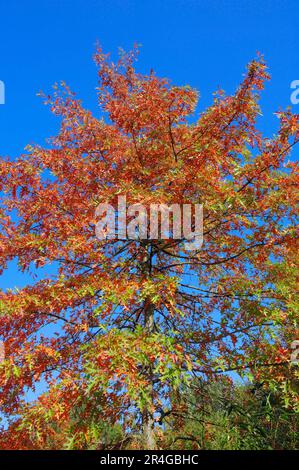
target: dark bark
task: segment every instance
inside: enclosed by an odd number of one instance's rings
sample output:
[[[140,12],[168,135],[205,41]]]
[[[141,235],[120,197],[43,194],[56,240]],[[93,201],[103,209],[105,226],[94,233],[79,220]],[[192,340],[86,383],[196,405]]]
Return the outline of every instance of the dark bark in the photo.
[[[142,413],[142,427],[144,442],[146,449],[151,450],[156,450],[156,444],[154,432],[154,427],[155,423],[152,411],[154,404],[153,399],[154,401],[153,391],[154,384],[153,375],[153,369],[151,363],[145,372],[148,380],[149,394],[151,398],[151,405],[145,408]],[[144,328],[150,336],[154,330],[154,305],[148,297],[144,302]],[[145,262],[145,271],[147,276],[151,277],[152,263],[152,247],[150,246]]]

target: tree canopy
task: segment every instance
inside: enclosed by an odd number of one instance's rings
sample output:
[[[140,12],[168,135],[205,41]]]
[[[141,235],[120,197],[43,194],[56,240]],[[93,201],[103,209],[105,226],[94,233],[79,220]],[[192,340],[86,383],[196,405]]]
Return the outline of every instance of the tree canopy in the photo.
[[[28,146],[25,153],[15,160],[2,158],[0,162],[1,209],[0,262],[2,273],[15,258],[21,272],[30,272],[41,267],[55,266],[55,274],[47,275],[18,290],[0,291],[0,339],[4,340],[5,358],[0,365],[0,406],[9,423],[1,432],[1,448],[83,447],[89,439],[95,449],[107,434],[111,441],[140,435],[143,448],[155,448],[160,445],[166,417],[176,426],[180,426],[177,416],[186,389],[225,382],[229,384],[237,374],[281,396],[288,411],[298,410],[298,367],[290,362],[291,342],[299,338],[296,290],[298,266],[298,165],[288,157],[299,138],[299,118],[288,109],[277,113],[278,127],[276,135],[264,137],[258,129],[259,96],[269,75],[262,56],[252,60],[237,91],[230,96],[218,90],[210,107],[197,115],[198,92],[188,86],[177,86],[153,73],[142,75],[133,68],[138,52],[122,53],[115,64],[99,47],[94,57],[98,70],[98,102],[102,117],[93,116],[64,84],[56,86],[53,95],[44,97],[51,110],[61,120],[61,128],[48,147]],[[116,204],[119,195],[126,195],[128,204],[203,204],[203,245],[200,250],[187,251],[183,239],[98,239],[95,234],[95,211],[100,203]],[[40,381],[46,382],[48,388],[32,403],[26,403],[26,391],[37,387]]]

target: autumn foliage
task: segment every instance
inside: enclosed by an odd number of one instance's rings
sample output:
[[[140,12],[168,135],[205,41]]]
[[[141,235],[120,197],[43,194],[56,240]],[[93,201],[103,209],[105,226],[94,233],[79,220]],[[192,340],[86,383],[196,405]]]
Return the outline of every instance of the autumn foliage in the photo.
[[[4,291],[0,291],[0,336],[5,346],[5,359],[0,365],[0,406],[8,421],[1,431],[0,448],[30,449],[61,448],[102,448],[107,432],[116,446],[155,448],[163,445],[163,425],[180,427],[183,423],[177,418],[191,411],[180,399],[191,384],[204,384],[233,379],[233,372],[282,395],[288,409],[298,410],[298,366],[290,364],[291,342],[299,338],[296,293],[298,266],[297,213],[298,165],[290,160],[291,151],[299,139],[299,119],[288,110],[277,112],[278,129],[275,135],[265,139],[258,130],[259,94],[269,76],[263,59],[259,57],[250,63],[243,81],[232,96],[218,90],[211,107],[197,115],[198,93],[188,86],[178,87],[152,73],[141,76],[133,67],[138,52],[122,53],[115,64],[99,48],[95,55],[99,78],[98,99],[102,117],[93,116],[64,84],[56,88],[53,96],[43,98],[61,122],[60,132],[51,141],[50,149],[32,145],[16,160],[2,158],[0,162],[1,206],[0,264],[2,273],[16,259],[21,272],[39,274],[24,288]],[[95,235],[95,212],[100,201],[115,204],[119,194],[126,195],[128,204],[204,204],[204,244],[199,251],[186,251],[183,240],[98,240]],[[26,403],[27,389],[36,389],[41,380],[45,391],[34,402]]]

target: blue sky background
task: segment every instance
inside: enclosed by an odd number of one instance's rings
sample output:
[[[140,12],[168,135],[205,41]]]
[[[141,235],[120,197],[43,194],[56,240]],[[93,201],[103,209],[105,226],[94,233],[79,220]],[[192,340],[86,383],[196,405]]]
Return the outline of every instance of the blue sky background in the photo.
[[[53,84],[61,80],[66,81],[82,100],[84,105],[99,115],[99,111],[96,105],[96,69],[92,59],[97,40],[101,43],[105,51],[111,51],[115,58],[118,47],[130,49],[134,42],[143,44],[137,67],[142,72],[148,72],[152,67],[158,75],[171,78],[174,83],[179,85],[188,84],[200,91],[199,112],[212,102],[212,94],[219,86],[232,93],[242,78],[246,65],[259,51],[264,54],[273,79],[267,85],[261,102],[264,116],[260,123],[261,128],[268,136],[276,132],[277,118],[272,114],[280,107],[290,106],[291,82],[299,78],[298,34],[299,30],[299,0],[104,0],[0,0],[0,78],[6,85],[6,104],[0,106],[0,157],[9,155],[13,158],[22,153],[27,143],[42,143],[57,131],[59,123],[36,95],[39,90],[50,91]],[[0,277],[0,288],[21,287],[29,281],[28,277],[18,273],[13,263],[7,273]],[[299,105],[293,105],[294,112],[299,112]]]
[[[202,110],[211,103],[213,91],[220,86],[231,93],[241,80],[247,64],[259,51],[265,55],[272,77],[263,94],[262,105],[264,116],[260,122],[261,130],[270,135],[276,131],[277,120],[273,113],[280,107],[290,106],[290,83],[299,78],[298,32],[299,28],[299,2],[295,0],[86,0],[0,0],[0,78],[6,85],[6,105],[0,105],[0,156],[10,155],[13,159],[22,152],[27,143],[42,143],[57,131],[59,123],[36,95],[40,89],[49,92],[56,81],[65,80],[83,101],[84,105],[99,115],[96,103],[96,69],[92,59],[97,40],[115,57],[119,46],[129,50],[135,42],[142,44],[138,65],[139,71],[148,72],[152,67],[159,76],[169,77],[177,84],[188,84],[200,90],[201,97],[198,110]],[[0,288],[23,286],[29,279],[17,273],[13,265],[8,273],[0,277]],[[295,112],[299,112],[299,104],[293,107]]]

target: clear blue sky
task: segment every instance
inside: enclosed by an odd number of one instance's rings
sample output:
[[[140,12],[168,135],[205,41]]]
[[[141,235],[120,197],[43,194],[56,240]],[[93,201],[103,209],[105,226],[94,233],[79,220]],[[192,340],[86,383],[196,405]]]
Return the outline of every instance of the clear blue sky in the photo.
[[[246,64],[259,51],[265,54],[272,76],[272,81],[268,85],[262,102],[265,116],[263,128],[271,133],[275,128],[275,120],[271,115],[278,107],[290,104],[290,82],[299,78],[299,0],[74,0],[0,0],[0,79],[6,83],[6,105],[0,107],[0,155],[17,156],[28,142],[41,142],[55,131],[57,123],[35,94],[41,89],[48,92],[55,81],[64,80],[82,97],[85,105],[95,110],[95,97],[96,73],[92,58],[96,41],[100,41],[106,51],[116,52],[119,46],[129,49],[135,41],[142,44],[139,65],[141,71],[148,71],[152,66],[159,75],[170,77],[177,84],[189,84],[199,89],[201,93],[200,110],[211,102],[211,95],[218,85],[231,92],[240,80]]]
[[[95,88],[96,84],[96,71],[92,58],[97,40],[103,45],[104,49],[115,54],[119,46],[129,50],[135,42],[142,44],[138,67],[141,72],[148,72],[151,67],[160,75],[169,77],[177,84],[188,84],[199,89],[201,96],[199,110],[203,110],[211,101],[213,92],[219,86],[231,93],[240,81],[246,65],[259,51],[263,53],[269,66],[272,78],[263,95],[262,104],[264,115],[261,126],[264,132],[271,134],[276,131],[276,118],[272,115],[278,108],[290,105],[290,83],[299,78],[298,32],[299,28],[299,0],[158,0],[0,0],[0,78],[6,85],[6,105],[0,105],[0,156],[9,155],[14,158],[22,152],[26,144],[35,142],[41,144],[57,130],[58,122],[35,94],[40,90],[49,91],[55,81],[65,80],[83,101],[84,105],[97,113]],[[9,271],[0,278],[0,288],[22,286],[30,280],[17,273],[16,267],[12,265]],[[292,108],[299,113],[299,104]]]
[[[299,0],[72,0],[0,0],[0,79],[6,85],[6,105],[0,105],[0,155],[14,158],[22,152],[26,144],[35,142],[41,144],[58,130],[58,122],[35,94],[40,90],[49,91],[56,81],[65,80],[83,101],[84,105],[99,114],[96,104],[96,70],[92,58],[96,42],[100,41],[105,50],[116,54],[118,47],[130,49],[135,41],[142,44],[138,66],[139,70],[147,73],[151,67],[160,75],[169,77],[177,84],[188,84],[199,89],[201,96],[199,110],[203,110],[211,101],[213,92],[219,86],[231,93],[240,81],[246,65],[259,51],[263,53],[269,66],[272,78],[263,95],[262,104],[264,115],[260,125],[263,131],[269,135],[275,132],[277,119],[272,114],[280,107],[290,106],[290,83],[299,78],[299,55],[298,51],[299,23]],[[8,272],[0,277],[0,288],[23,286],[29,279],[17,273],[14,265]],[[295,112],[299,112],[299,105],[292,105]]]
[[[201,96],[198,110],[203,110],[211,101],[213,92],[219,86],[231,93],[240,81],[246,65],[259,51],[263,53],[269,66],[272,78],[263,95],[262,104],[264,116],[260,124],[263,131],[269,135],[275,132],[277,120],[272,114],[280,107],[290,106],[290,83],[299,78],[299,4],[298,0],[85,0],[0,0],[0,79],[6,85],[6,105],[0,105],[0,156],[10,155],[13,159],[22,152],[26,144],[35,142],[41,144],[58,130],[58,122],[36,95],[40,89],[48,92],[56,81],[65,80],[83,101],[84,105],[97,113],[96,100],[96,69],[92,59],[96,42],[100,42],[106,51],[111,51],[115,57],[118,47],[130,49],[135,41],[142,44],[138,65],[139,71],[148,72],[152,67],[159,75],[169,77],[177,84],[188,84],[199,89]],[[0,288],[21,286],[29,280],[17,272],[14,265],[8,272],[0,277]],[[299,113],[299,104],[292,108]]]

